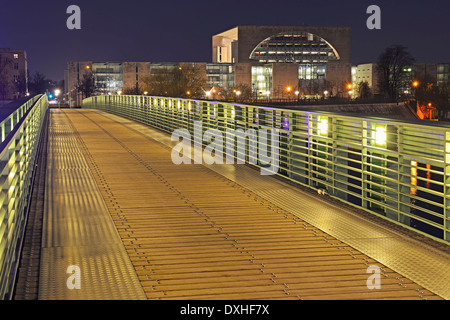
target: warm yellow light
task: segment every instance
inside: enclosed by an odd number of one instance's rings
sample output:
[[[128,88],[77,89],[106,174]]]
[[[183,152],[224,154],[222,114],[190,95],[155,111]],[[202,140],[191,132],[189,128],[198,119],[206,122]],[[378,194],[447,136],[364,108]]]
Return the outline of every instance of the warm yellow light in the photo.
[[[386,129],[383,127],[377,127],[376,130],[375,135],[375,139],[377,144],[385,144],[386,142],[386,137],[387,137],[386,133]]]
[[[287,92],[291,92],[292,88],[289,86],[286,88]]]
[[[324,135],[326,135],[328,132],[328,120],[326,119],[320,119],[320,122],[318,124],[319,134]]]
[[[414,81],[413,84],[414,87],[418,87],[419,83],[418,81]]]
[[[88,65],[86,65],[86,69],[90,69],[90,66]]]
[[[187,95],[190,95],[192,93],[189,91],[187,91]]]
[[[149,93],[146,91],[145,90],[144,95],[147,95]]]
[[[349,90],[352,89],[352,84],[348,84],[347,87]]]

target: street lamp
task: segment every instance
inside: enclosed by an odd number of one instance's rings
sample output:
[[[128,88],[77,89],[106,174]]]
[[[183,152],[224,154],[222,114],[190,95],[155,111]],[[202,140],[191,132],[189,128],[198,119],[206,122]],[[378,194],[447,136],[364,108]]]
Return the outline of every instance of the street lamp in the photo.
[[[289,85],[288,87],[287,85],[286,90],[288,94],[288,100],[290,100],[290,94],[292,90],[292,89]]]

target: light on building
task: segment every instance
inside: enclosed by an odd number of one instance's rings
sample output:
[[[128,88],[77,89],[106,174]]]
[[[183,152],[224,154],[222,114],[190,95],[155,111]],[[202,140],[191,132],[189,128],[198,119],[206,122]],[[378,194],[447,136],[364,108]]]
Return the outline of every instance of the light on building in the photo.
[[[292,89],[289,85],[286,89],[286,91],[290,93]]]
[[[328,95],[329,92],[327,91],[325,91],[323,92],[325,96]]]
[[[347,87],[350,91],[352,88],[352,84],[348,84]]]
[[[58,89],[57,88],[54,92],[54,93],[56,97],[60,95],[61,91]]]
[[[412,85],[414,86],[412,87],[418,87],[419,83],[418,81],[414,81]]]
[[[298,96],[299,95],[299,91],[295,91],[295,95]]]

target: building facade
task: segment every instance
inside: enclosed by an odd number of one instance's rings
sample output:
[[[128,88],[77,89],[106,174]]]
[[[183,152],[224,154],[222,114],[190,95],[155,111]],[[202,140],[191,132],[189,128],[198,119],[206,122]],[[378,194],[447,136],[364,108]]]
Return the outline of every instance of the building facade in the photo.
[[[28,94],[27,55],[25,50],[9,49],[0,49],[0,99],[5,100],[14,100],[23,97]]]
[[[92,72],[95,80],[96,94],[113,94],[131,88],[139,88],[148,79],[157,79],[163,73],[170,73],[179,68],[183,70],[195,68],[199,76],[203,92],[207,95],[216,92],[215,99],[229,99],[230,90],[238,93],[242,90],[250,94],[252,99],[291,99],[305,97],[348,96],[347,86],[352,83],[351,72],[351,29],[347,27],[265,26],[239,26],[212,36],[212,62],[202,63],[179,62],[175,63],[165,62],[160,63],[148,62],[69,62],[66,72],[66,92],[74,92],[77,97],[76,86],[87,72]],[[156,85],[161,84],[156,80]]]

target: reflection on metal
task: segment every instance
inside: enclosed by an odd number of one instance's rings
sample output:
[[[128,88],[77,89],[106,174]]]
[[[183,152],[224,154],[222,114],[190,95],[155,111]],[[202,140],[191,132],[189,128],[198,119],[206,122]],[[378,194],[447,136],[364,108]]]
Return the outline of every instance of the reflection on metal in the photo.
[[[440,123],[407,122],[388,119],[354,117],[322,112],[297,111],[230,103],[163,97],[131,96],[96,96],[84,100],[82,106],[86,108],[95,108],[126,117],[171,133],[176,129],[188,129],[192,134],[194,121],[201,121],[204,130],[211,128],[217,129],[224,133],[228,129],[258,129],[277,130],[280,136],[279,169],[276,174],[301,185],[323,190],[330,196],[400,224],[435,239],[450,241],[449,205],[450,193],[450,127]],[[416,167],[417,175],[411,173]]]
[[[11,299],[22,245],[24,228],[26,222],[35,164],[42,125],[48,105],[47,95],[39,95],[30,99],[0,123],[1,131],[0,176],[0,299]]]

